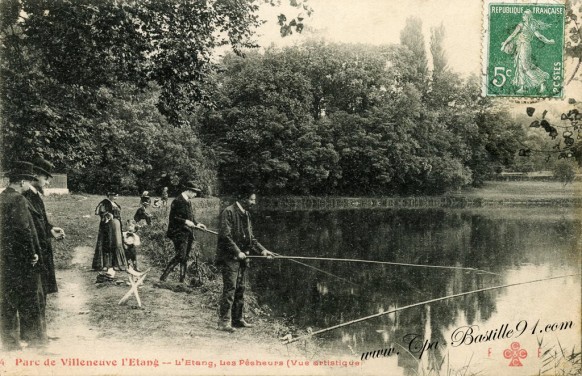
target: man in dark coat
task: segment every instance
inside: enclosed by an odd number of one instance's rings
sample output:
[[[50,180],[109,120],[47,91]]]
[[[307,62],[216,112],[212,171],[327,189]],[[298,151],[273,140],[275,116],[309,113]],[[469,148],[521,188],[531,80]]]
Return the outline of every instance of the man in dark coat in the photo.
[[[243,315],[245,286],[246,282],[246,270],[248,266],[246,256],[252,252],[269,258],[273,258],[273,253],[269,251],[259,243],[253,235],[250,210],[256,203],[256,194],[249,188],[242,190],[237,197],[237,201],[223,210],[220,216],[220,224],[218,240],[216,261],[221,270],[223,279],[223,292],[219,304],[219,314],[218,329],[229,332],[235,331],[234,327],[250,327],[253,326],[245,321]]]
[[[41,279],[40,259],[41,251],[29,207],[29,203],[22,193],[30,188],[30,181],[36,180],[33,175],[32,164],[25,162],[15,162],[13,169],[6,175],[9,179],[9,185],[0,195],[0,334],[4,350],[17,350],[21,348],[20,339],[26,341],[30,347],[44,346],[47,342],[44,299],[43,289]]]
[[[143,194],[140,200],[140,207],[139,207],[134,215],[134,220],[138,225],[143,220],[145,220],[147,225],[150,226],[152,222],[152,216],[147,210],[151,203],[151,200],[149,196],[145,196]]]
[[[198,228],[202,230],[206,230],[206,225],[196,222],[190,200],[195,197],[201,192],[200,186],[189,180],[185,185],[184,191],[173,200],[170,209],[167,237],[171,239],[174,245],[175,251],[175,255],[170,261],[159,280],[165,281],[170,272],[174,269],[177,264],[180,264],[180,272],[179,281],[184,283],[188,259],[194,239],[193,229]]]
[[[52,244],[51,238],[59,240],[64,239],[65,235],[63,229],[53,226],[48,220],[44,203],[41,194],[44,194],[44,188],[50,184],[52,164],[41,158],[37,158],[33,163],[33,171],[37,180],[31,182],[31,188],[22,194],[29,200],[32,207],[31,212],[37,234],[42,251],[40,255],[42,271],[42,279],[45,295],[58,292],[55,270]]]

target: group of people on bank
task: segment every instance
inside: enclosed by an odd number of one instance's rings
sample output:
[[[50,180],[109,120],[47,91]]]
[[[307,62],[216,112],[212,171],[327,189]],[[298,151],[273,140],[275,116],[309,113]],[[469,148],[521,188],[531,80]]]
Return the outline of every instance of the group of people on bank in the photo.
[[[244,319],[243,311],[244,307],[244,296],[248,263],[247,255],[253,253],[272,258],[273,254],[260,244],[254,236],[252,226],[250,210],[256,203],[256,194],[251,187],[245,187],[239,189],[234,203],[226,208],[221,212],[217,246],[216,263],[220,268],[223,282],[223,290],[219,305],[218,329],[229,332],[234,332],[236,327],[243,328],[253,326]],[[171,203],[167,235],[174,243],[175,255],[170,261],[159,280],[165,281],[172,270],[180,264],[179,282],[184,282],[188,258],[195,238],[194,229],[206,230],[206,226],[195,219],[195,214],[189,201],[201,193],[200,187],[191,181],[186,184],[182,193]]]
[[[260,244],[253,235],[250,210],[256,203],[256,194],[251,187],[240,190],[234,203],[221,212],[216,259],[216,263],[220,268],[223,279],[223,291],[220,301],[218,330],[234,332],[236,327],[251,327],[250,323],[246,322],[243,316],[246,271],[248,264],[247,254],[253,253],[272,258],[273,254]],[[160,281],[164,282],[175,268],[179,266],[179,282],[185,282],[188,261],[195,238],[195,229],[206,231],[206,226],[196,220],[191,200],[200,195],[202,191],[199,185],[192,181],[184,183],[182,191],[171,203],[166,235],[174,245],[174,255],[162,273]],[[116,203],[117,196],[116,192],[109,192],[106,199],[100,202],[95,213],[100,216],[99,233],[93,263],[93,270],[107,269],[108,276],[114,276],[116,270],[125,270],[130,267],[127,246],[124,252],[122,233],[121,207]],[[150,202],[142,197],[142,205],[135,214],[134,221],[145,219],[148,223],[152,216],[145,211]],[[167,202],[167,188],[162,195],[162,206]],[[133,252],[134,270],[136,256]]]
[[[45,347],[48,342],[45,313],[47,295],[58,291],[56,279],[52,245],[52,239],[60,240],[65,238],[64,230],[49,223],[42,196],[45,188],[50,183],[52,164],[40,157],[32,162],[15,162],[7,175],[8,185],[0,195],[0,336],[4,350],[21,350],[24,341],[31,347]]]
[[[0,195],[0,336],[3,350],[21,350],[25,342],[28,347],[45,347],[48,343],[45,313],[47,295],[58,291],[55,271],[52,241],[66,238],[64,230],[51,224],[48,219],[42,196],[45,187],[50,183],[52,164],[40,157],[32,162],[15,162],[7,175],[8,185]],[[261,245],[253,235],[250,210],[256,203],[256,194],[252,188],[244,188],[236,195],[236,201],[221,212],[216,258],[223,280],[223,290],[219,305],[218,329],[228,332],[234,332],[236,327],[243,328],[253,326],[244,319],[244,295],[247,275],[248,257],[251,253],[273,258],[274,254]],[[138,272],[135,249],[132,254],[124,241],[120,205],[116,203],[117,192],[109,191],[105,199],[98,204],[95,214],[100,216],[99,232],[92,265],[94,270],[107,270],[107,274],[114,275],[114,271],[132,268]],[[194,229],[206,231],[206,226],[196,220],[191,200],[203,191],[194,181],[187,181],[181,193],[171,202],[167,234],[174,246],[175,253],[160,277],[160,281],[165,281],[173,270],[179,265],[178,281],[185,282],[188,261],[195,238]],[[136,213],[134,221],[142,219],[151,224],[151,216],[146,209],[151,203],[148,195],[142,195],[140,208]],[[167,188],[162,199],[162,206],[168,201]]]

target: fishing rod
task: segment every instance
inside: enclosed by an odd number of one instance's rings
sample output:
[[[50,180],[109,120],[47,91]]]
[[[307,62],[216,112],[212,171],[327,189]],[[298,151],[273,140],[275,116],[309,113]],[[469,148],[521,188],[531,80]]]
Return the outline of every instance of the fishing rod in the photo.
[[[315,270],[320,272],[331,276],[353,285],[359,286],[359,285],[349,280],[326,271],[308,264],[298,261],[294,259],[288,259],[291,261],[304,266]],[[281,255],[276,253],[272,252],[276,257],[277,258],[284,258]]]
[[[205,232],[212,233],[210,234],[218,235],[218,232],[213,230],[198,228],[200,227],[195,227],[195,229]]]
[[[516,286],[525,284],[534,283],[556,279],[570,277],[579,276],[582,274],[572,274],[570,275],[556,276],[547,278],[515,283],[490,287],[451,295],[433,299],[405,306],[364,317],[330,327],[309,333],[308,334],[287,340],[286,344],[290,344],[299,340],[339,328],[392,313],[419,306],[440,301],[468,295],[475,293],[493,290],[503,288]]]
[[[416,267],[436,268],[447,269],[451,269],[464,270],[489,274],[496,275],[500,274],[480,269],[465,267],[446,266],[436,265],[417,264],[392,262],[371,260],[354,259],[336,258],[317,257],[299,256],[278,256],[275,258],[288,259],[296,259],[313,260],[334,261],[351,262],[368,263],[399,266]],[[257,256],[251,255],[246,257],[257,258],[265,258],[265,256]]]
[[[293,259],[289,259],[291,261],[304,266],[315,270],[320,272],[334,277],[348,283],[355,285],[357,285],[357,284],[347,279],[341,277],[334,274],[321,269],[304,263]],[[199,228],[200,227],[196,227],[198,230],[216,235],[218,235],[218,232],[212,230]],[[272,252],[277,258],[281,258],[285,257],[279,254]]]
[[[301,259],[308,260],[313,260],[334,261],[353,262],[368,263],[399,266],[416,267],[438,268],[443,269],[449,269],[464,270],[494,275],[500,275],[496,273],[480,269],[467,267],[444,266],[436,265],[415,264],[407,263],[401,263],[381,261],[372,260],[352,259],[329,258],[319,257],[295,256],[284,256],[273,253],[278,259],[287,259],[300,264],[328,274],[333,275],[330,273],[309,265],[296,261]],[[212,230],[196,228],[196,229],[218,235],[218,233]],[[248,255],[249,258],[266,258],[266,256],[260,256]],[[348,281],[340,277],[334,275],[334,276],[343,280]]]

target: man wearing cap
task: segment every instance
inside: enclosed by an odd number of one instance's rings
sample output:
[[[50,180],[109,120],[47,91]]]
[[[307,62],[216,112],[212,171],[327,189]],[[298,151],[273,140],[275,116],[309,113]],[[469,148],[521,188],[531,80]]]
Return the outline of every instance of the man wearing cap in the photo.
[[[134,220],[138,225],[143,220],[145,220],[147,225],[151,225],[152,220],[152,216],[147,210],[151,203],[151,198],[147,195],[142,195],[140,199],[140,207],[139,207],[134,215]]]
[[[170,209],[167,237],[171,239],[175,248],[175,255],[170,261],[159,280],[164,282],[177,264],[180,264],[180,270],[179,281],[184,282],[186,271],[187,263],[194,238],[193,229],[198,228],[202,230],[206,230],[206,226],[196,221],[194,217],[194,212],[190,203],[190,199],[196,197],[201,191],[200,187],[192,181],[189,181],[185,184],[184,191],[173,200]]]
[[[40,260],[41,250],[30,211],[30,204],[22,194],[30,188],[30,182],[36,179],[33,174],[33,164],[26,162],[15,162],[10,172],[6,175],[9,179],[9,184],[0,195],[0,335],[4,350],[17,350],[21,348],[20,339],[26,341],[30,347],[44,346],[47,342],[45,315],[45,302],[41,278]]]
[[[223,280],[223,292],[219,304],[219,312],[218,329],[229,332],[235,332],[235,327],[242,328],[252,327],[252,325],[246,322],[243,315],[245,286],[246,282],[246,270],[248,266],[247,254],[252,253],[272,258],[273,254],[260,244],[253,235],[250,210],[256,203],[256,195],[251,187],[241,187],[235,203],[225,208],[220,215],[220,225],[218,238],[216,263],[221,269]]]
[[[44,203],[41,194],[44,194],[44,188],[50,184],[52,164],[40,157],[33,161],[33,170],[36,180],[32,181],[30,189],[23,193],[30,203],[32,208],[31,212],[37,234],[41,248],[41,256],[40,254],[42,273],[42,281],[45,295],[58,292],[55,271],[53,251],[51,242],[51,238],[62,240],[65,236],[63,229],[52,225],[48,220]]]

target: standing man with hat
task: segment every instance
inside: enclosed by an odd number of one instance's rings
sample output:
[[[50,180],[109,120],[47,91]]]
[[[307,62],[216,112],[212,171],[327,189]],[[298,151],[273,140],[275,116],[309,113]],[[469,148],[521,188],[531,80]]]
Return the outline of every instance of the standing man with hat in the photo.
[[[40,257],[42,261],[42,281],[45,295],[58,292],[55,272],[54,259],[51,238],[62,240],[65,236],[63,229],[52,225],[48,220],[44,203],[41,195],[44,194],[44,188],[50,184],[52,165],[51,163],[38,156],[33,162],[33,170],[36,180],[32,181],[30,189],[23,193],[30,203],[32,208],[31,212],[37,234],[41,248],[41,253]]]
[[[246,286],[246,270],[248,266],[247,256],[251,252],[273,259],[273,254],[257,241],[253,234],[250,210],[256,203],[256,195],[252,187],[241,187],[237,196],[237,201],[224,209],[220,215],[220,225],[218,238],[216,263],[221,269],[223,280],[223,292],[219,304],[219,311],[218,330],[234,332],[236,327],[243,328],[253,327],[246,322],[243,315],[244,303],[244,294]]]
[[[30,210],[30,204],[22,194],[30,188],[30,183],[36,179],[33,174],[33,164],[26,162],[15,162],[11,171],[5,175],[9,178],[9,184],[0,195],[0,336],[5,350],[17,350],[21,349],[20,339],[26,341],[30,347],[45,346],[47,341],[45,314],[45,301],[41,279],[40,258],[42,251],[36,233]]]
[[[167,233],[167,237],[171,239],[174,245],[175,251],[175,255],[170,261],[159,280],[164,282],[176,265],[180,264],[180,270],[179,281],[184,282],[187,264],[188,259],[194,239],[193,229],[198,228],[202,230],[206,230],[206,225],[196,222],[190,200],[202,192],[200,187],[192,181],[188,181],[185,185],[183,192],[174,199],[170,208],[169,221]]]

